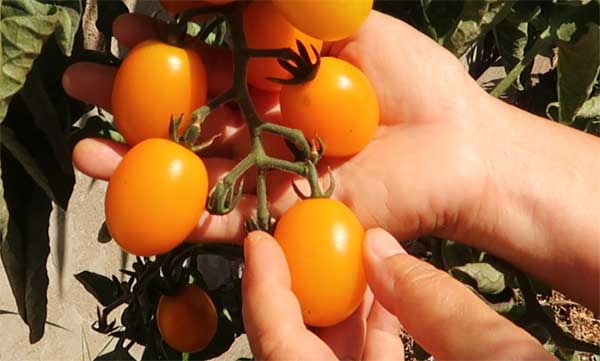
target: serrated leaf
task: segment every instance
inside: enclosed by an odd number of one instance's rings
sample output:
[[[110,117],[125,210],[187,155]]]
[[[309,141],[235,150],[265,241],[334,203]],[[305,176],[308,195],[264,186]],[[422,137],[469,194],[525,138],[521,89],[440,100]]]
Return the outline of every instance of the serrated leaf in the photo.
[[[474,0],[464,2],[462,12],[456,21],[455,26],[441,39],[444,46],[458,57],[462,56],[480,37],[484,35],[507,16],[515,2],[514,0]]]
[[[49,238],[48,234],[49,216],[52,209],[50,200],[45,193],[27,174],[18,161],[7,152],[2,152],[2,178],[5,190],[5,197],[10,216],[6,238],[0,248],[0,255],[21,317],[29,327],[29,342],[34,343],[43,337],[46,318],[46,312],[48,280],[46,264],[49,253]]]
[[[466,283],[473,285],[480,293],[487,294],[498,294],[504,290],[506,286],[505,283],[504,275],[489,264],[487,263],[470,263],[463,266],[455,267],[449,270],[450,274],[454,277]]]
[[[119,296],[118,289],[110,278],[104,276],[90,271],[83,271],[83,272],[76,274],[75,277],[84,287],[88,292],[96,298],[96,300],[105,307],[114,302]]]
[[[80,1],[70,2],[70,6],[65,6],[45,3],[35,0],[4,0],[0,12],[0,34],[2,66],[1,67],[2,77],[0,77],[0,121],[4,119],[11,97],[18,92],[24,84],[35,60],[41,52],[45,42],[53,35],[58,43],[60,48],[65,55],[70,55],[74,43],[75,35],[79,26],[81,10]],[[74,7],[73,3],[80,5]]]
[[[587,23],[588,32],[579,38],[578,41],[572,44],[564,41],[558,41],[558,84],[557,84],[559,107],[559,119],[562,124],[571,124],[579,110],[588,98],[600,70],[600,28],[599,24]]]

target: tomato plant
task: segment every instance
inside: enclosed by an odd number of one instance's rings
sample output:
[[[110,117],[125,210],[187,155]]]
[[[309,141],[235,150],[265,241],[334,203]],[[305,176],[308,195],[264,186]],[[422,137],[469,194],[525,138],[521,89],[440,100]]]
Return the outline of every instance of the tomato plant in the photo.
[[[112,93],[112,111],[115,118],[116,126],[130,145],[134,145],[145,139],[152,138],[168,138],[170,119],[183,116],[182,121],[179,127],[180,133],[189,125],[191,112],[203,105],[206,101],[207,91],[207,84],[205,67],[201,58],[195,51],[171,45],[155,40],[148,40],[139,44],[132,49],[118,69],[114,82]]]
[[[109,182],[106,204],[108,230],[125,249],[142,256],[112,279],[85,270],[75,276],[102,306],[93,330],[117,338],[115,349],[97,359],[129,359],[127,353],[134,343],[144,347],[142,359],[210,359],[224,352],[243,331],[239,274],[214,285],[224,271],[204,268],[198,257],[218,255],[232,261],[236,267],[242,261],[240,245],[182,242],[196,224],[208,197],[207,209],[217,216],[231,212],[242,199],[244,173],[256,168],[256,215],[247,221],[247,228],[275,232],[290,264],[294,289],[301,301],[307,324],[328,325],[344,318],[358,302],[362,282],[357,247],[362,229],[342,203],[322,198],[331,195],[333,187],[320,191],[318,165],[324,150],[309,140],[324,139],[326,156],[347,156],[363,149],[377,126],[376,99],[366,90],[364,76],[349,64],[330,58],[320,58],[311,51],[311,45],[320,51],[323,41],[350,37],[367,17],[372,0],[237,2],[228,0],[162,0],[161,4],[172,13],[195,9],[172,20],[169,29],[181,29],[189,21],[200,22],[195,40],[230,47],[233,61],[233,87],[206,103],[206,72],[201,58],[193,51],[155,40],[142,43],[124,60],[114,85],[112,108],[116,124],[132,147]],[[2,120],[0,242],[2,259],[18,308],[30,331],[30,342],[37,342],[44,333],[48,282],[46,268],[50,239],[47,228],[53,207],[59,219],[64,216],[75,178],[70,160],[70,146],[85,136],[118,138],[111,119],[99,108],[92,116],[75,123],[82,114],[93,110],[81,102],[69,99],[59,86],[60,75],[71,62],[90,61],[116,66],[121,60],[111,52],[113,18],[129,10],[119,1],[3,0],[0,34],[4,42],[1,51],[7,81],[1,83],[0,120]],[[597,1],[376,1],[375,6],[422,30],[458,57],[465,56],[470,73],[475,79],[500,61],[508,75],[491,91],[496,97],[514,88],[506,99],[541,115],[594,134],[600,134],[597,75]],[[543,335],[535,334],[548,349],[559,347],[562,359],[566,349],[600,352],[597,347],[575,339],[558,328],[536,297],[547,297],[548,290],[484,252],[430,237],[414,241],[426,250],[420,256],[460,277],[495,309],[528,330],[533,324]],[[202,161],[192,152],[202,147],[193,141],[210,111],[235,102],[247,123],[251,151],[219,181],[207,197],[207,177]],[[308,178],[311,189],[310,199],[303,200],[284,214],[275,230],[275,220],[270,216],[267,175],[273,168]],[[274,124],[260,118],[246,84],[279,93],[285,122]],[[86,38],[86,44],[103,43],[91,51],[83,40],[93,30],[78,28],[85,8],[98,8],[97,27],[105,41]],[[263,135],[282,136],[294,154],[294,160],[278,159],[263,146]],[[545,58],[557,66],[532,80],[532,62]],[[63,267],[60,238],[53,249],[59,275]],[[168,134],[171,117],[184,116],[175,134]],[[186,300],[207,308],[179,307]],[[105,227],[98,240],[108,242],[111,238]],[[269,77],[286,80],[284,87],[268,80]],[[200,107],[190,127],[190,112]],[[175,350],[203,350],[183,355]],[[309,51],[297,46],[299,39]],[[410,47],[410,42],[398,44],[399,47]],[[399,57],[398,66],[407,66]],[[513,289],[518,284],[521,297]],[[196,286],[183,286],[192,280]]]
[[[321,61],[321,65],[315,78],[308,82],[295,85],[284,85],[280,94],[281,114],[285,125],[302,130],[307,137],[318,137],[325,142],[325,155],[334,156],[349,156],[355,154],[365,147],[374,136],[379,123],[379,107],[375,92],[369,81],[363,73],[352,65],[340,59],[325,56]]]
[[[161,296],[157,309],[156,316],[158,328],[163,339],[169,346],[178,351],[191,353],[200,351],[208,345],[216,334],[218,319],[215,306],[209,295],[201,288],[195,285],[187,285],[174,295],[165,295]]]
[[[265,1],[257,1],[248,5],[244,12],[244,31],[248,48],[264,49],[291,48],[297,50],[296,40],[299,40],[308,47],[313,46],[320,52],[323,42],[303,33],[290,24],[278,11],[271,2]],[[282,79],[290,77],[286,70],[279,64],[276,58],[253,58],[249,60],[247,71],[248,73],[247,77],[249,84],[262,90],[277,91],[281,88],[280,84],[271,81],[267,78],[277,78]]]
[[[180,245],[197,224],[204,209],[208,188],[208,181],[206,169],[201,159],[184,147],[166,139],[147,139],[129,150],[111,177],[106,194],[105,208],[107,225],[111,235],[124,250],[139,256],[150,256],[164,253]]]
[[[366,282],[363,267],[362,250],[364,231],[359,221],[352,211],[339,201],[328,199],[307,199],[297,203],[285,212],[280,219],[275,230],[274,236],[282,248],[290,270],[293,290],[300,303],[305,323],[312,326],[325,327],[333,325],[347,318],[361,304],[366,288]]]
[[[338,40],[350,36],[360,27],[367,17],[373,5],[373,0],[338,0],[316,1],[304,1],[274,0],[273,2],[277,7],[293,25],[302,31],[316,38],[328,41]]]

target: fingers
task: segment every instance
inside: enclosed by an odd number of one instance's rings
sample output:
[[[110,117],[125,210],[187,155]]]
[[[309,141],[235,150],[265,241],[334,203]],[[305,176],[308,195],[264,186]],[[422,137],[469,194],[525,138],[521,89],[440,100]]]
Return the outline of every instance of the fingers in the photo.
[[[113,84],[116,73],[116,67],[83,62],[74,64],[68,67],[64,73],[62,79],[62,84],[66,93],[75,98],[84,102],[96,105],[110,112],[111,110],[111,96]]]
[[[78,142],[73,149],[72,160],[76,168],[86,175],[97,179],[108,180],[129,148],[127,145],[109,140],[96,138],[87,138]]]
[[[145,40],[154,39],[158,37],[155,30],[154,20],[146,15],[132,13],[130,14],[125,14],[121,15],[114,20],[112,30],[113,30],[113,34],[118,40],[120,45],[130,49],[139,43]]]
[[[363,301],[357,310],[349,317],[343,321],[333,326],[317,329],[315,332],[333,351],[339,360],[356,360],[360,359],[363,351],[365,337],[367,330],[367,318],[372,307],[373,301],[373,293],[367,288]]]
[[[404,347],[402,341],[399,336],[401,331],[401,325],[397,318],[383,307],[379,302],[375,301],[372,306],[368,318],[365,345],[362,357],[363,360],[400,360],[404,359]]]
[[[249,234],[244,242],[245,268],[242,282],[243,302],[242,306],[244,324],[253,355],[259,360],[302,359],[335,360],[335,355],[323,342],[306,328],[303,322],[301,310],[297,300],[291,289],[290,275],[284,255],[276,241],[268,234],[261,232],[254,232]]]
[[[365,265],[368,282],[377,299],[388,310],[397,316],[406,331],[413,336],[418,343],[437,358],[444,359],[553,359],[534,338],[495,312],[463,285],[446,273],[435,268],[431,265],[407,254],[393,237],[383,230],[377,229],[368,231],[365,237]]]

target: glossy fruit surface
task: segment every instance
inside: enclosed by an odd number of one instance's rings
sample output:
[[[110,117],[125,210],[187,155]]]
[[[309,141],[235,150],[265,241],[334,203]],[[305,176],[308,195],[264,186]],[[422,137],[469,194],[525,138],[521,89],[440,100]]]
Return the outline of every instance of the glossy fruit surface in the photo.
[[[373,5],[373,0],[274,0],[273,2],[289,21],[296,27],[302,31],[316,38],[328,41],[333,41],[348,37],[358,30],[358,29],[366,19]]]
[[[126,251],[138,256],[151,256],[161,254],[171,250],[183,242],[197,225],[200,217],[204,210],[208,191],[208,176],[202,160],[194,153],[180,145],[165,139],[149,139],[140,143],[128,151],[109,180],[105,202],[106,221],[110,233],[117,243]]]
[[[366,146],[375,135],[379,122],[379,108],[375,91],[366,76],[358,69],[349,63],[339,59],[330,57],[323,57],[316,77],[311,81],[297,85],[284,85],[281,91],[280,96],[281,113],[284,125],[302,130],[307,137],[312,138],[319,137],[325,142],[325,155],[338,157],[343,156],[350,156],[357,153]]]
[[[165,295],[161,296],[157,310],[156,318],[158,327],[163,340],[172,348],[178,351],[191,353],[200,351],[208,345],[216,334],[218,319],[215,306],[208,294],[202,289],[195,285],[186,285],[175,295],[171,296]]]
[[[296,40],[302,41],[312,56],[311,44],[320,52],[322,45],[322,41],[313,38],[299,31],[286,20],[273,5],[270,1],[256,1],[248,5],[244,13],[244,30],[248,48],[263,49],[292,48],[297,51]],[[288,71],[282,68],[275,58],[253,58],[249,60],[247,76],[248,83],[257,88],[269,91],[278,91],[282,86],[267,79],[269,77],[287,79],[292,78]]]
[[[171,116],[176,117],[183,114],[183,121],[179,128],[180,134],[190,122],[190,113],[206,103],[207,85],[205,67],[201,58],[195,51],[174,46],[155,40],[147,40],[137,45],[130,51],[117,71],[112,92],[112,110],[118,130],[122,133],[128,144],[134,145],[145,139],[154,138],[168,138],[168,132]]]
[[[363,228],[354,213],[341,202],[330,199],[307,199],[297,203],[284,213],[277,224],[274,236],[282,248],[290,270],[293,291],[298,299],[301,307],[305,323],[312,326],[324,327],[333,325],[347,318],[361,304],[366,288],[366,282],[363,268],[362,249],[364,234]]]

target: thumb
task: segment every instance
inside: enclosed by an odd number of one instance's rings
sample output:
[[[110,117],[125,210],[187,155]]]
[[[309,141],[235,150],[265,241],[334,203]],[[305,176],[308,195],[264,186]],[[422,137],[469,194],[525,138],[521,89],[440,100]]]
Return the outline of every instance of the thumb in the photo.
[[[376,299],[389,311],[395,315],[408,333],[425,349],[438,359],[524,359],[553,359],[533,337],[494,311],[466,287],[446,273],[406,253],[397,241],[388,233],[379,228],[366,232],[364,254],[367,279]]]

